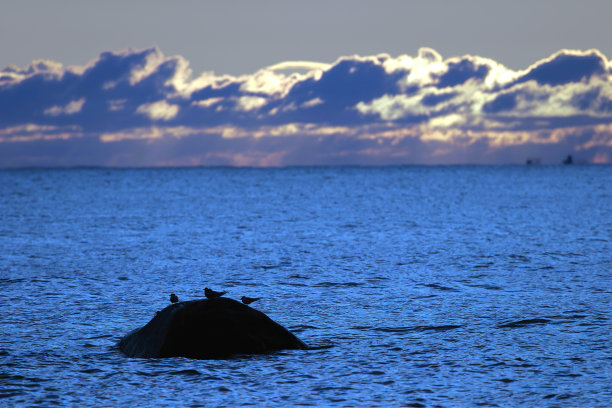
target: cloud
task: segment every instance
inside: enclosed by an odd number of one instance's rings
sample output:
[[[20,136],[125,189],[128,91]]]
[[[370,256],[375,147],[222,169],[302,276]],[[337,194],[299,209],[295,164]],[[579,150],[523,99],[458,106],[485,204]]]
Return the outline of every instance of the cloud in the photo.
[[[55,105],[49,108],[44,110],[43,114],[50,116],[67,115],[71,115],[80,112],[85,102],[85,98],[81,98],[70,102],[64,106],[59,106]]]
[[[305,70],[305,71],[322,70],[320,71],[327,70],[330,66],[330,64],[323,63],[310,61],[286,61],[267,67],[267,70],[276,71],[298,71]]]
[[[576,82],[596,76],[601,76],[606,74],[608,62],[605,56],[596,50],[590,50],[585,52],[567,50],[559,52],[548,58],[538,62],[527,69],[523,75],[516,79],[515,83],[533,80],[542,85],[549,85],[553,86]]]
[[[183,56],[166,57],[156,48],[103,53],[85,66],[65,66],[58,62],[38,60],[26,67],[7,66],[0,73],[0,168],[39,165],[248,165],[259,166],[303,164],[522,163],[525,157],[541,157],[543,162],[558,162],[569,153],[585,161],[601,163],[612,157],[612,64],[598,50],[562,50],[518,72],[490,59],[469,55],[445,59],[434,50],[423,47],[416,56],[404,55],[393,57],[387,54],[342,57],[330,64],[305,61],[286,61],[243,76],[217,75],[209,71],[195,77]]]
[[[172,119],[177,116],[179,109],[178,105],[168,104],[165,100],[161,100],[153,103],[143,104],[137,108],[136,112],[144,114],[152,120],[164,120],[166,121]]]
[[[457,61],[448,61],[446,71],[438,76],[438,82],[437,86],[441,88],[452,87],[463,84],[470,79],[481,81],[489,74],[491,67],[485,64],[481,64],[469,58],[463,58]]]

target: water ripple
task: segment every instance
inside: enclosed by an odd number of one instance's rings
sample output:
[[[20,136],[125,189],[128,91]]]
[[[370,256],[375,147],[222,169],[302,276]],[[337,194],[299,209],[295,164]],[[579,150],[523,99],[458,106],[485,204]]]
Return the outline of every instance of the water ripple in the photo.
[[[419,332],[423,332],[432,331],[438,332],[451,330],[456,329],[463,327],[463,325],[433,325],[429,326],[421,326],[399,327],[385,327],[375,328],[372,330],[376,331],[392,333]]]
[[[4,305],[0,341],[0,406],[467,406],[538,407],[555,405],[608,406],[610,397],[610,313],[612,233],[612,173],[609,166],[577,166],[417,167],[387,168],[179,169],[105,169],[0,171],[0,257]],[[156,311],[167,306],[170,292],[182,299],[201,297],[204,285],[229,291],[230,296],[263,296],[265,312],[301,337],[312,348],[216,361],[126,359],[114,346],[123,333],[146,324]]]
[[[536,324],[544,324],[549,323],[552,321],[551,320],[543,318],[535,318],[531,319],[526,319],[499,324],[497,327],[500,328],[518,328]]]

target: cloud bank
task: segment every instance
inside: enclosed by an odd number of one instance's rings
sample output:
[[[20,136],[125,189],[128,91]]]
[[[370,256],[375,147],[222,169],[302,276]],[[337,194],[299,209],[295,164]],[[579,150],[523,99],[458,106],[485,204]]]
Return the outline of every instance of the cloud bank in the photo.
[[[520,71],[511,70],[493,60],[473,55],[444,59],[434,50],[422,47],[416,56],[403,55],[396,57],[388,55],[342,57],[330,64],[305,61],[283,62],[244,76],[218,75],[209,71],[194,77],[186,60],[179,56],[167,57],[157,48],[103,53],[86,66],[64,66],[57,62],[39,60],[24,68],[9,66],[0,71],[0,167],[51,166],[275,166],[304,165],[480,164],[524,163],[527,158],[537,158],[543,163],[558,163],[569,154],[582,162],[605,163],[612,161],[612,63],[597,50],[562,50]]]

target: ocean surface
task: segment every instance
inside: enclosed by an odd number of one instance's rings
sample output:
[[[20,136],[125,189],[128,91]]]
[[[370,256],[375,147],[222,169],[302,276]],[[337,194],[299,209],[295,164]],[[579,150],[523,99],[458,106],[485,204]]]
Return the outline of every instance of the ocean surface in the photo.
[[[0,406],[329,406],[490,407],[612,406],[612,166],[562,166],[225,169],[41,169],[0,171]],[[212,361],[126,358],[115,345],[123,335],[147,323],[157,311],[169,305],[169,294],[175,292],[182,300],[202,298],[204,286],[228,291],[228,297],[264,297],[253,306],[292,331],[313,349]]]

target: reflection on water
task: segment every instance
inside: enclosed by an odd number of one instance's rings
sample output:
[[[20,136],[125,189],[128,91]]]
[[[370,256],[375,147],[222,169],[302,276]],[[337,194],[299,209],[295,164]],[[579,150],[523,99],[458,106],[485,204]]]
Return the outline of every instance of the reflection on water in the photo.
[[[612,170],[605,166],[513,167],[299,168],[292,169],[30,170],[0,172],[0,283],[4,308],[0,346],[0,405],[99,405],[108,406],[157,405],[175,406],[260,405],[549,406],[599,406],[609,404],[612,388],[610,323],[612,252]],[[229,298],[262,297],[254,306],[294,332],[313,349],[215,361],[127,359],[113,347],[123,334],[146,323],[176,293],[181,300],[204,297],[204,286],[227,290]]]

